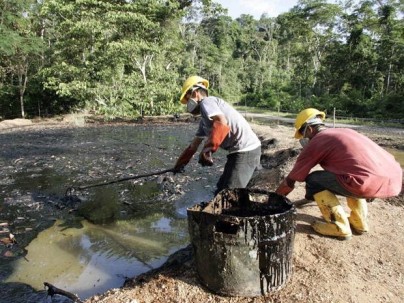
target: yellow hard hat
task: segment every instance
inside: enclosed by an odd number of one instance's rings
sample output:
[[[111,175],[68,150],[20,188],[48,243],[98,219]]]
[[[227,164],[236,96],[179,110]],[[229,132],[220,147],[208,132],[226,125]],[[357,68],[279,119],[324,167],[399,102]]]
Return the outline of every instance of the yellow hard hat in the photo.
[[[190,88],[199,83],[202,83],[208,90],[209,85],[209,81],[205,79],[198,76],[191,76],[183,83],[181,94],[180,101],[182,104],[186,104],[187,103],[184,97]]]
[[[302,138],[303,136],[299,131],[302,126],[306,123],[310,124],[311,125],[318,124],[324,120],[325,118],[325,113],[313,108],[309,108],[302,110],[297,116],[295,122],[295,129],[296,129],[294,137],[298,139]],[[308,121],[314,118],[320,118],[318,119],[314,119],[312,123],[312,124]]]

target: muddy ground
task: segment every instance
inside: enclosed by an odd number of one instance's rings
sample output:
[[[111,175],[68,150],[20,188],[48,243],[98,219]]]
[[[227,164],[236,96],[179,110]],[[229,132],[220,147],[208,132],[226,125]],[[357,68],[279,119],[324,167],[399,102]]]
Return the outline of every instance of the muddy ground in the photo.
[[[404,295],[404,224],[402,220],[404,216],[404,201],[403,194],[393,199],[385,200],[377,199],[368,203],[370,232],[363,235],[354,235],[350,241],[342,241],[317,235],[312,230],[309,224],[320,217],[320,213],[314,202],[306,203],[302,199],[304,195],[304,184],[298,184],[288,198],[297,205],[297,217],[293,259],[293,272],[289,281],[283,289],[265,296],[252,298],[234,297],[225,297],[213,294],[199,283],[194,267],[191,250],[187,248],[173,255],[165,265],[142,275],[128,279],[123,287],[89,298],[85,302],[90,303],[191,302],[323,302],[350,302],[355,303],[364,302],[402,302]],[[299,144],[293,138],[293,130],[292,126],[276,125],[269,126],[252,124],[263,143],[262,169],[256,174],[251,183],[250,187],[274,190],[281,179],[291,168],[300,148]],[[380,145],[404,150],[404,133],[393,133],[386,130],[360,129]],[[340,198],[341,203],[348,212],[345,199]],[[48,123],[49,127],[55,127],[55,123]],[[36,127],[36,122],[26,128]],[[73,121],[64,121],[65,125]]]

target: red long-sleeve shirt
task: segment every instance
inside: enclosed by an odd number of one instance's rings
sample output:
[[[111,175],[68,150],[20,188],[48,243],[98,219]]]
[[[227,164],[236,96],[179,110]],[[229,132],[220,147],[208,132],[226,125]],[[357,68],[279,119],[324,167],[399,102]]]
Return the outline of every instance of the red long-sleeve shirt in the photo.
[[[348,191],[356,196],[366,198],[384,198],[398,195],[401,192],[403,171],[400,165],[393,156],[367,137],[351,129],[339,128],[331,128],[322,131],[317,134],[311,139],[309,143],[302,151],[288,177],[293,180],[303,182],[314,166],[318,164],[326,171],[336,174],[338,182]]]

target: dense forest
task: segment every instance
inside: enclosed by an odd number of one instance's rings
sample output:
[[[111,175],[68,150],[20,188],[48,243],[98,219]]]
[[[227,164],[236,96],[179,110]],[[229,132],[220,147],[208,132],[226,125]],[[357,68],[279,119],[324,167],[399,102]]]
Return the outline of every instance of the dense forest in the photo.
[[[242,15],[234,20],[228,16],[225,8],[210,0],[0,0],[0,118],[33,117],[44,117],[70,112],[91,112],[109,117],[136,117],[142,115],[173,114],[184,110],[179,101],[182,83],[190,75],[197,74],[210,80],[210,94],[219,96],[232,103],[295,113],[305,107],[311,106],[330,111],[335,108],[340,115],[382,119],[404,119],[404,47],[403,0],[342,0],[337,3],[323,0],[302,0],[289,11],[273,18],[263,14],[258,21],[249,15]]]

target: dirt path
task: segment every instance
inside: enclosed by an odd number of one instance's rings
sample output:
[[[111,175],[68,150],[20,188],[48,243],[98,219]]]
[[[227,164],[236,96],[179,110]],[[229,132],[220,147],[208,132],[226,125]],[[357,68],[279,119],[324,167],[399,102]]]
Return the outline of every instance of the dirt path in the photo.
[[[192,261],[186,251],[179,257],[174,258],[170,265],[128,280],[123,288],[111,290],[104,294],[87,299],[85,303],[96,303],[187,302],[278,302],[286,303],[299,302],[350,302],[354,303],[391,302],[402,302],[404,297],[404,224],[402,220],[404,216],[403,195],[389,201],[377,199],[369,203],[369,216],[370,232],[364,235],[354,235],[350,241],[340,241],[315,234],[309,224],[321,216],[314,202],[304,204],[297,208],[297,217],[296,236],[294,244],[293,274],[290,280],[284,288],[267,296],[254,298],[224,297],[213,294],[200,285],[196,276]],[[264,168],[252,186],[273,190],[281,178],[290,170],[299,148],[298,142],[292,138],[293,128],[285,126],[266,126],[254,125],[255,130],[263,140]],[[383,146],[404,149],[404,137],[387,133],[384,129],[382,133],[367,132],[368,136]],[[299,201],[304,195],[304,184],[300,184],[288,197],[293,202]],[[286,158],[284,162],[276,171],[270,167],[275,165],[273,160],[274,154],[277,159]],[[345,199],[340,198],[341,203],[348,212]]]

